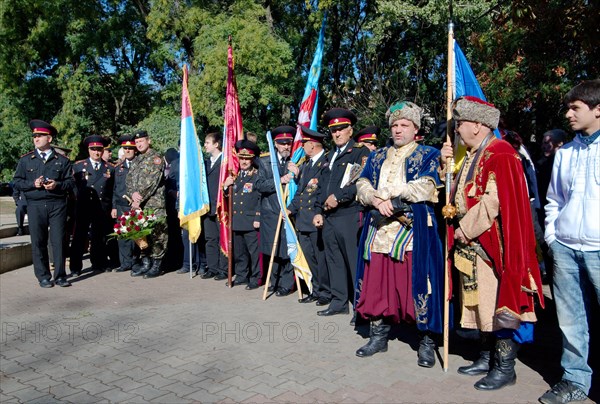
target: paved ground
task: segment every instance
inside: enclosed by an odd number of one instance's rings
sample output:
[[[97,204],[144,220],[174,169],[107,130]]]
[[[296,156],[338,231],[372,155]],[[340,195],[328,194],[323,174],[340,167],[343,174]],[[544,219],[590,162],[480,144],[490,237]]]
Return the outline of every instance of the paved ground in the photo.
[[[93,274],[88,272],[73,281],[73,288],[39,289],[31,266],[0,275],[0,315],[2,325],[0,351],[0,402],[132,402],[186,403],[191,402],[486,402],[518,403],[533,402],[561,375],[557,360],[560,350],[557,330],[551,315],[544,315],[538,331],[539,342],[521,350],[517,366],[518,385],[495,392],[479,392],[471,386],[477,379],[458,375],[455,370],[476,354],[476,344],[456,337],[452,339],[449,371],[444,373],[439,364],[431,370],[416,366],[416,340],[410,328],[398,329],[387,353],[368,358],[357,358],[353,352],[366,341],[349,324],[350,316],[336,316],[325,319],[316,316],[317,306],[297,304],[296,296],[261,298],[263,290],[247,291],[240,287],[228,289],[224,283],[170,273],[157,279],[146,280],[131,277],[126,273]]]

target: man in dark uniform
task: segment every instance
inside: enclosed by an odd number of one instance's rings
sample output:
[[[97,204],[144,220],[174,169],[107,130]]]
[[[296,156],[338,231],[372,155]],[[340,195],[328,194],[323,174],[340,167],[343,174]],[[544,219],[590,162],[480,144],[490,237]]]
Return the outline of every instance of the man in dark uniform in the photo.
[[[210,211],[203,218],[202,227],[205,239],[205,244],[207,267],[207,272],[201,275],[201,279],[207,279],[213,277],[217,281],[227,279],[228,275],[228,258],[221,252],[220,245],[220,225],[217,216],[217,200],[219,185],[220,170],[222,159],[222,135],[218,132],[214,132],[206,135],[204,145],[205,151],[211,156],[205,162],[207,177],[207,183],[210,205]]]
[[[299,168],[292,164],[288,165],[289,170],[294,173],[298,188],[294,197],[288,208],[288,213],[295,217],[295,225],[299,242],[312,274],[313,293],[300,300],[301,303],[308,303],[321,300],[321,304],[328,304],[331,299],[331,293],[326,262],[322,229],[314,226],[313,221],[316,211],[316,204],[319,197],[319,187],[324,171],[328,170],[327,157],[323,145],[325,135],[309,129],[301,125],[302,140],[306,158],[304,162]]]
[[[236,276],[233,281],[233,286],[246,284],[246,290],[258,289],[260,274],[258,240],[258,230],[260,218],[260,195],[255,189],[255,183],[258,177],[258,170],[253,164],[255,159],[260,153],[258,146],[249,140],[240,140],[235,145],[240,164],[240,172],[236,178],[229,176],[223,184],[225,195],[228,195],[228,187],[233,185],[233,206],[232,223],[235,269]]]
[[[132,162],[126,179],[127,189],[127,194],[132,200],[131,209],[151,209],[158,218],[166,218],[165,199],[164,159],[158,152],[151,148],[151,141],[146,130],[139,130],[134,135],[136,147],[139,153]],[[161,264],[167,248],[167,225],[164,221],[156,223],[148,239],[149,247],[141,250],[142,265],[140,269],[131,271],[131,276],[142,276],[146,279],[159,277],[162,272]]]
[[[351,111],[341,108],[333,108],[324,114],[323,121],[330,129],[335,147],[328,155],[329,167],[329,174],[324,176],[321,186],[320,199],[314,221],[315,226],[323,228],[323,234],[325,242],[325,252],[331,288],[332,299],[328,308],[316,313],[321,316],[326,316],[349,313],[348,302],[353,295],[353,287],[356,275],[357,247],[361,222],[361,205],[355,200],[356,194],[356,184],[348,182],[347,170],[355,164],[363,167],[370,152],[367,148],[358,146],[352,139],[353,126],[356,122],[356,116]]]
[[[46,288],[54,287],[54,283],[62,287],[71,286],[66,278],[64,250],[64,237],[67,212],[67,193],[74,188],[74,181],[72,175],[72,165],[68,159],[54,150],[51,146],[52,139],[57,135],[57,131],[52,125],[40,120],[32,120],[29,125],[33,131],[33,142],[36,149],[20,158],[14,177],[14,186],[25,194],[28,204],[29,227],[31,236],[33,265],[35,274],[41,287]],[[48,247],[48,237],[52,240],[53,253],[55,261],[54,282],[49,268]]]
[[[76,217],[74,237],[71,248],[70,261],[71,274],[78,275],[82,272],[82,257],[84,253],[85,240],[90,233],[90,259],[93,271],[111,271],[107,256],[106,236],[112,232],[112,221],[110,214],[112,207],[112,201],[114,182],[114,167],[100,158],[108,141],[99,135],[92,135],[84,139],[84,144],[87,148],[89,155],[88,159],[78,161],[72,165],[76,186]]]
[[[276,192],[271,162],[271,158],[268,154],[261,157],[260,161],[258,178],[255,185],[256,189],[261,195],[260,215],[261,219],[260,230],[260,249],[263,256],[263,266],[269,265],[271,254],[273,254],[273,248],[278,220],[280,220],[280,207]],[[270,283],[277,296],[285,296],[291,294],[294,284],[293,269],[287,251],[287,243],[284,229],[281,227],[274,255],[272,273]],[[296,132],[296,128],[289,126],[280,126],[272,130],[274,145],[277,150],[277,155],[272,157],[277,159],[279,172],[282,185],[288,184],[292,177],[287,168],[290,156],[293,137]]]
[[[13,198],[15,202],[16,208],[15,212],[16,216],[18,230],[16,235],[20,236],[24,235],[24,220],[27,213],[27,202],[23,192],[15,187],[13,189]]]
[[[130,202],[123,196],[127,196],[126,179],[131,163],[135,156],[137,150],[132,135],[122,135],[118,140],[123,150],[123,160],[115,166],[114,173],[114,183],[111,216],[114,220],[130,209]],[[119,239],[118,242],[120,266],[114,272],[122,272],[131,270],[134,263],[134,253],[135,245],[133,240],[127,239]]]
[[[377,148],[378,137],[381,131],[379,127],[371,125],[373,126],[368,126],[364,128],[355,135],[354,139],[356,143],[365,147],[372,151],[376,150]]]

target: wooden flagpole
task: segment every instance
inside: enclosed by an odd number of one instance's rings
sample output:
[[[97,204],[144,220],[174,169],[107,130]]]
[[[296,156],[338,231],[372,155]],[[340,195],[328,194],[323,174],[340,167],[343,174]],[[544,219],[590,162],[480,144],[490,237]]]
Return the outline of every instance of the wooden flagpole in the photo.
[[[228,203],[229,225],[227,229],[227,233],[228,257],[228,283],[229,289],[233,287],[232,281],[233,263],[233,244],[232,239],[233,235],[232,233],[233,209],[232,205],[233,195],[233,186],[230,186],[228,190]]]
[[[446,199],[446,205],[443,210],[443,214],[446,221],[446,228],[444,264],[444,314],[443,337],[443,368],[444,372],[448,372],[449,360],[449,302],[450,298],[449,293],[449,273],[450,275],[448,237],[450,224],[449,220],[453,218],[456,212],[450,201],[452,185],[452,179],[454,168],[454,159],[450,156],[446,162],[446,179],[445,183]],[[446,142],[451,142],[452,124],[452,106],[455,88],[455,76],[454,39],[452,17],[452,2],[450,1],[450,21],[448,25],[448,55],[447,78],[447,117]]]

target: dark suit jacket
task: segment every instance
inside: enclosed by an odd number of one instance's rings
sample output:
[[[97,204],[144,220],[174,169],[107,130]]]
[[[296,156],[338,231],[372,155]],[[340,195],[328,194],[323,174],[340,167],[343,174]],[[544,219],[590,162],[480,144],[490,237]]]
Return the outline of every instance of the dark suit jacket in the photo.
[[[207,183],[210,205],[210,210],[208,214],[210,216],[214,216],[217,214],[216,210],[219,185],[220,168],[222,160],[222,155],[214,162],[212,169],[210,166],[210,159],[206,159],[205,163],[207,178]]]
[[[126,179],[129,169],[125,164],[125,162],[122,162],[115,166],[114,173],[114,183],[112,203],[112,208],[116,209],[118,205],[124,207],[129,206],[129,202],[122,196],[127,194]]]
[[[111,164],[101,161],[98,170],[94,170],[93,166],[89,159],[77,161],[73,166],[73,171],[76,185],[77,205],[78,209],[82,209],[89,210],[92,215],[94,210],[97,208],[98,201],[105,212],[110,212],[112,205],[114,182],[114,168]]]
[[[243,178],[241,170],[233,185],[233,202],[232,231],[250,231],[254,230],[253,221],[260,221],[260,194],[256,189],[255,184],[258,177],[258,170],[252,167]]]

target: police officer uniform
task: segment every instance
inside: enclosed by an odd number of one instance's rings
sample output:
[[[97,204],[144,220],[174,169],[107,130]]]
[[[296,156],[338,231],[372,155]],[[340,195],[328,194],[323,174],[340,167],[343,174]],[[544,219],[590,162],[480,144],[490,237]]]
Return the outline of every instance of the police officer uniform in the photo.
[[[88,157],[73,164],[73,170],[76,186],[76,217],[74,237],[72,242],[70,260],[70,269],[72,274],[79,275],[82,270],[82,257],[84,253],[85,241],[89,233],[90,239],[90,259],[93,271],[110,271],[107,249],[107,235],[111,233],[113,229],[111,215],[114,181],[114,167],[101,159],[97,162]],[[108,144],[108,140],[98,135],[93,135],[84,138],[84,145],[88,148],[105,148]]]
[[[263,255],[263,265],[269,265],[275,238],[277,224],[280,219],[280,207],[276,192],[270,154],[264,154],[259,161],[259,173],[255,186],[261,197],[260,215],[261,219],[260,230],[260,250]],[[273,261],[272,275],[270,283],[278,296],[284,296],[290,294],[294,286],[293,269],[287,251],[287,243],[285,232],[282,228],[279,233],[279,238]],[[271,131],[274,142],[292,142],[296,129],[290,126],[279,126]],[[277,152],[277,162],[280,176],[287,174],[287,165],[289,157],[282,159]]]
[[[48,248],[48,238],[52,240],[53,255],[55,260],[54,280],[58,286],[71,286],[66,278],[64,248],[65,225],[67,217],[67,195],[74,186],[74,181],[72,175],[72,164],[67,158],[51,148],[46,150],[35,150],[21,157],[18,163],[14,178],[14,187],[23,192],[28,203],[29,228],[31,237],[34,272],[41,286],[46,288],[54,285],[49,267]],[[52,125],[40,120],[31,120],[30,125],[33,137],[40,136],[50,136],[49,142],[57,135],[57,131]],[[45,184],[50,180],[55,181],[56,188],[49,190],[44,187],[36,188],[35,183],[41,176]]]
[[[325,254],[322,229],[314,227],[313,220],[316,213],[316,205],[319,198],[323,174],[328,168],[327,156],[324,149],[318,154],[305,160],[299,168],[299,175],[295,178],[298,188],[294,197],[288,208],[294,219],[299,242],[312,274],[313,293],[299,301],[303,303],[308,303],[320,300],[324,305],[331,300],[331,294]],[[303,143],[311,141],[323,144],[325,135],[309,129],[301,125]]]
[[[320,200],[317,209],[318,213],[322,213],[324,217],[323,234],[325,242],[325,252],[331,288],[332,299],[327,310],[319,311],[317,315],[326,316],[348,312],[348,301],[353,297],[353,287],[356,274],[357,248],[361,222],[362,206],[355,200],[356,194],[356,187],[354,183],[341,186],[348,165],[355,164],[364,165],[369,154],[369,150],[356,144],[351,138],[342,148],[335,148],[328,153],[329,168],[328,173],[324,175]],[[345,128],[356,124],[356,117],[351,111],[341,108],[333,108],[325,113],[323,118],[324,124],[331,128]],[[334,195],[338,203],[337,207],[329,209],[325,206],[325,202],[330,195]]]
[[[123,197],[127,195],[126,180],[131,164],[130,160],[125,159],[114,167],[114,184],[112,202],[112,208],[116,210],[117,218],[126,212],[130,210],[130,204],[127,198]],[[118,244],[120,265],[114,272],[122,272],[131,270],[134,264],[134,256],[135,244],[133,240],[127,239],[119,239]],[[118,140],[122,148],[136,148],[132,135],[122,135]]]
[[[260,266],[258,240],[258,230],[254,228],[254,221],[260,221],[260,195],[255,188],[255,184],[258,177],[258,169],[253,165],[247,170],[241,170],[233,183],[232,217],[233,249],[236,276],[233,285],[247,284],[246,289],[255,289],[259,287],[260,273]],[[252,159],[259,156],[260,152],[256,144],[248,140],[240,140],[235,145],[238,157]]]

